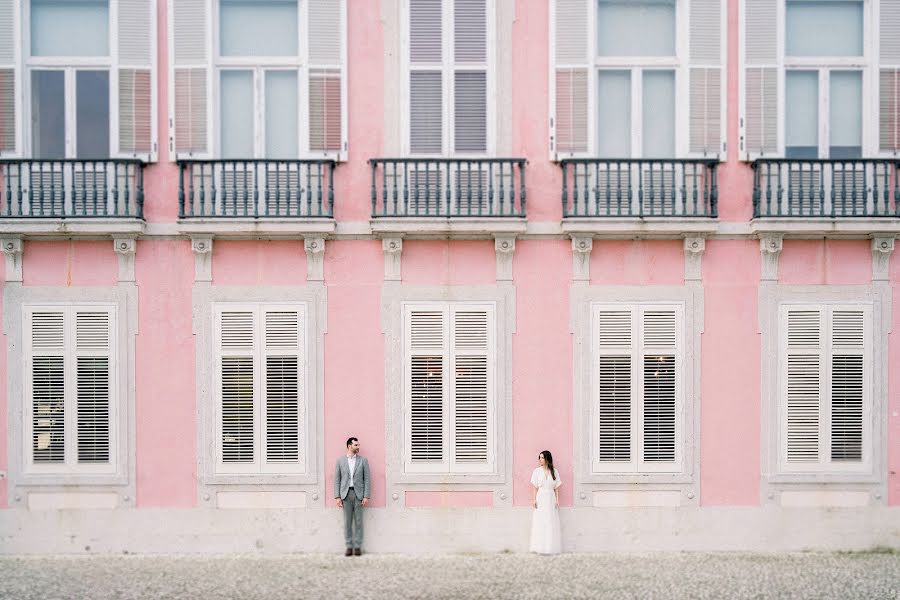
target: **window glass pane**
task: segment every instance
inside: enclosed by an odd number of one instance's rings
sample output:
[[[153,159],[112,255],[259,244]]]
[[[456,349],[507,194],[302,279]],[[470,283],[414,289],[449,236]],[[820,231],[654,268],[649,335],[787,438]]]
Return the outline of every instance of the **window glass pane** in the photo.
[[[603,70],[598,72],[598,156],[604,158],[629,158],[631,154],[631,81],[630,71],[611,71]]]
[[[109,56],[109,0],[31,0],[31,55],[36,56]]]
[[[230,70],[221,72],[220,96],[221,114],[221,150],[223,158],[254,158],[254,111],[253,72],[248,70]]]
[[[65,157],[65,87],[63,71],[47,71],[37,70],[32,72],[32,87],[31,96],[32,118],[32,137],[33,157],[41,159],[57,159]]]
[[[220,0],[220,20],[219,24],[220,52],[221,56],[298,56],[298,15],[297,0]]]
[[[787,158],[818,158],[818,73],[814,71],[786,71],[785,107],[785,149]]]
[[[863,1],[808,0],[788,0],[786,6],[786,56],[863,56]]]
[[[76,158],[108,158],[110,139],[109,124],[110,120],[109,107],[109,71],[76,71],[76,120],[77,130],[76,137],[77,141]]]
[[[643,140],[642,158],[670,158],[675,156],[675,76],[674,71],[644,71],[643,76],[643,92],[642,96],[643,108],[642,130]]]
[[[832,71],[830,77],[829,158],[861,158],[862,132],[862,74],[858,71]]]
[[[675,56],[675,0],[599,0],[597,33],[598,37],[598,55],[603,56]]]
[[[265,99],[266,121],[266,158],[295,158],[299,157],[298,126],[298,77],[296,71],[267,71],[266,76]]]

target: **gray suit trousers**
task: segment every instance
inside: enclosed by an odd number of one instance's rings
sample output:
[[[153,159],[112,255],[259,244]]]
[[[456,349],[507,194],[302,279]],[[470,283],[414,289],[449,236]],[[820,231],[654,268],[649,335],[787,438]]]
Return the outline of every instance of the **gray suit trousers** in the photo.
[[[344,524],[345,528],[345,543],[347,548],[361,548],[363,536],[363,520],[362,515],[363,509],[361,501],[354,493],[350,493],[343,501]]]

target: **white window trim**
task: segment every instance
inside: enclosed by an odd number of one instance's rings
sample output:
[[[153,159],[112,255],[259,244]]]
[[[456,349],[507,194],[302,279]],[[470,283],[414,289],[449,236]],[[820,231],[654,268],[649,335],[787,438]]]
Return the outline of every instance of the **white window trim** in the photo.
[[[512,413],[512,337],[515,331],[516,315],[515,288],[509,284],[462,286],[413,286],[391,283],[383,286],[381,320],[385,346],[385,400],[387,439],[386,454],[386,476],[387,494],[392,505],[403,506],[406,491],[445,489],[448,484],[454,491],[492,491],[494,496],[494,505],[512,506],[512,458],[510,453]],[[492,471],[480,473],[441,473],[406,472],[405,465],[407,430],[405,413],[404,346],[404,303],[428,303],[433,302],[493,303],[496,308],[494,323],[496,328],[495,423],[494,458]]]
[[[402,0],[401,23],[401,82],[400,99],[401,105],[402,155],[423,159],[434,158],[496,157],[497,139],[497,42],[497,3],[504,0],[486,0],[486,58],[485,62],[487,111],[486,118],[486,151],[482,153],[472,152],[461,153],[454,150],[454,73],[458,70],[470,70],[481,71],[482,67],[474,67],[464,64],[457,69],[454,56],[453,0],[442,0],[442,65],[412,67],[410,59],[410,0]],[[410,74],[412,70],[436,71],[439,67],[442,73],[442,93],[443,97],[442,122],[442,151],[438,154],[411,154]]]
[[[198,426],[198,493],[201,506],[216,506],[216,494],[220,491],[304,491],[308,494],[317,493],[322,470],[324,420],[323,419],[324,383],[324,337],[327,319],[325,286],[320,283],[312,283],[305,286],[213,286],[205,281],[194,284],[193,297],[193,328],[197,341],[196,361]],[[304,334],[306,343],[305,420],[300,424],[301,450],[306,458],[304,472],[252,473],[221,473],[217,471],[218,409],[216,379],[214,307],[222,304],[233,306],[255,304],[303,306],[306,317]],[[306,501],[306,506],[311,507],[316,503]]]
[[[119,151],[119,69],[136,68],[118,62],[119,43],[118,29],[118,0],[109,0],[109,55],[100,57],[31,57],[31,21],[30,0],[14,3],[13,16],[19,26],[14,28],[20,33],[15,41],[18,60],[23,68],[16,69],[16,73],[21,75],[17,82],[15,114],[20,116],[21,127],[17,126],[17,146],[20,150],[18,154],[24,157],[33,157],[32,114],[31,106],[32,90],[31,73],[36,70],[63,70],[65,80],[65,159],[76,159],[77,139],[75,84],[75,70],[105,70],[109,77],[109,160],[136,158],[152,162],[158,158],[157,89],[157,12],[153,4],[149,23],[151,60],[149,64],[151,84],[151,153],[128,155]]]
[[[573,284],[570,288],[570,324],[573,337],[573,420],[573,448],[575,488],[577,503],[593,506],[593,496],[596,492],[634,490],[635,484],[640,484],[640,491],[680,491],[682,505],[697,505],[699,501],[700,437],[700,400],[701,350],[700,339],[704,326],[704,304],[702,287],[697,285],[671,286],[608,286]],[[595,415],[594,398],[593,306],[610,304],[630,306],[637,304],[680,305],[683,309],[681,332],[683,344],[680,354],[683,358],[682,374],[682,427],[678,452],[681,457],[678,472],[594,472],[593,467],[596,446],[593,442],[593,421],[582,417],[587,414]]]
[[[496,304],[480,302],[402,302],[404,325],[403,395],[404,401],[404,472],[411,473],[477,474],[476,473],[493,473],[496,454],[497,370],[497,345]],[[443,464],[422,465],[413,463],[411,456],[411,441],[409,435],[412,426],[411,403],[411,386],[409,330],[406,326],[408,314],[415,310],[441,311],[445,316],[445,337],[446,343],[442,358],[445,365],[443,409],[443,446],[447,456]],[[475,466],[458,465],[455,459],[456,449],[454,416],[455,411],[454,384],[454,360],[457,355],[452,343],[452,332],[453,314],[459,309],[484,310],[488,316],[487,384],[488,396],[487,429],[487,461],[485,465]]]
[[[8,373],[21,375],[7,378],[8,423],[23,425],[10,427],[8,441],[10,496],[22,499],[31,491],[112,491],[119,494],[117,505],[132,504],[135,497],[135,423],[135,338],[138,325],[137,288],[131,282],[112,287],[84,287],[70,288],[25,286],[8,282],[4,290],[3,315],[8,355]],[[112,342],[115,346],[116,380],[111,382],[111,403],[115,408],[115,419],[110,424],[115,433],[111,438],[111,459],[115,468],[106,472],[91,470],[49,471],[29,468],[27,442],[29,425],[22,420],[27,418],[25,371],[26,365],[25,343],[26,339],[24,312],[28,306],[114,306],[116,316]]]
[[[599,475],[617,473],[636,475],[640,474],[681,473],[684,451],[684,424],[686,416],[684,410],[684,396],[685,380],[689,374],[685,362],[684,303],[652,302],[622,303],[607,303],[593,302],[591,306],[591,395],[590,410],[591,434],[590,438],[591,473]],[[676,378],[675,399],[675,461],[668,465],[645,463],[641,458],[642,439],[643,391],[643,357],[649,353],[645,351],[640,332],[642,328],[640,317],[646,309],[674,310],[676,325],[675,367]],[[599,347],[599,331],[597,319],[599,312],[609,310],[629,310],[632,314],[632,324],[638,325],[631,328],[632,346],[630,356],[632,373],[631,398],[632,413],[631,428],[631,462],[625,463],[600,461],[598,404],[599,384],[599,358],[605,354]],[[617,351],[611,354],[623,354]]]
[[[793,489],[819,490],[836,488],[843,489],[860,489],[869,491],[886,501],[887,406],[888,374],[888,331],[891,320],[891,294],[889,286],[876,284],[869,286],[792,286],[772,283],[759,286],[759,324],[761,335],[761,393],[762,405],[761,456],[762,478],[761,493],[764,503],[776,500],[781,491]],[[854,305],[871,308],[871,396],[871,460],[866,471],[851,472],[836,470],[824,472],[783,472],[780,467],[780,432],[779,342],[779,306],[792,305]]]

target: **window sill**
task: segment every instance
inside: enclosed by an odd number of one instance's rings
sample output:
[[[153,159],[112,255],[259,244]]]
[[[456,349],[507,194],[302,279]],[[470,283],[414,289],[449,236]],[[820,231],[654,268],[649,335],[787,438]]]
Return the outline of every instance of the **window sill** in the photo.
[[[486,217],[380,217],[370,220],[370,226],[373,234],[385,237],[393,235],[402,236],[413,239],[488,239],[498,234],[524,234],[527,228],[526,218],[512,217],[500,217],[496,218]]]
[[[633,239],[637,238],[658,239],[677,239],[715,233],[718,227],[718,219],[705,217],[661,217],[629,218],[611,217],[607,218],[571,217],[562,219],[562,231],[569,235],[589,235],[600,238],[617,239]]]
[[[583,476],[575,482],[575,505],[599,508],[632,507],[664,507],[699,506],[699,491],[692,475],[683,473],[649,474],[595,475]]]

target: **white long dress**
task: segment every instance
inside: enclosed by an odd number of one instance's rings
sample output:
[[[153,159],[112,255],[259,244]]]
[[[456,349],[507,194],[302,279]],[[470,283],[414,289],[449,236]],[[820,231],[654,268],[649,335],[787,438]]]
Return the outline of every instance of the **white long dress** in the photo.
[[[555,489],[561,485],[558,471],[554,470],[557,478],[553,479],[541,466],[533,471],[531,482],[537,489],[537,507],[533,512],[530,546],[530,551],[542,554],[557,554],[561,552],[561,535],[559,515],[558,510],[555,505]]]

